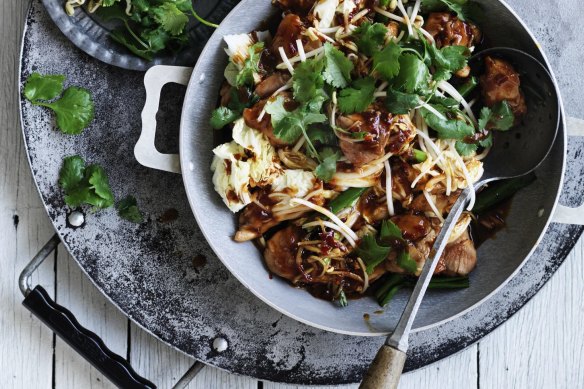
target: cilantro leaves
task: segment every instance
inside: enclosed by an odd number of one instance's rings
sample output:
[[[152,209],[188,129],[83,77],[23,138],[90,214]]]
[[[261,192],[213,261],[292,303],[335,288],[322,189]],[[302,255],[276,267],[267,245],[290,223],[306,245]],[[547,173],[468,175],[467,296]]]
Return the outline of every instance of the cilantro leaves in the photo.
[[[340,111],[345,114],[350,114],[356,112],[361,112],[367,109],[367,107],[374,101],[375,81],[372,77],[367,77],[361,79],[355,80],[349,88],[342,89],[339,93],[338,99],[338,106]]]
[[[430,81],[430,75],[429,70],[425,63],[416,55],[411,53],[404,53],[399,59],[399,73],[392,83],[394,88],[401,90],[408,93],[426,93],[428,90],[428,85]]]
[[[90,165],[86,165],[85,161],[79,155],[73,155],[65,158],[59,173],[59,184],[65,193],[65,203],[72,208],[80,206],[84,204],[90,205],[96,208],[110,208],[114,203],[114,196],[110,186],[106,172],[101,166],[94,164]],[[132,196],[127,196],[118,203],[117,207],[119,216],[134,223],[141,223],[143,220],[143,216],[137,205],[136,199]]]
[[[332,86],[336,88],[343,88],[347,87],[351,80],[351,72],[353,69],[354,65],[341,51],[337,49],[331,44],[328,42],[324,44],[325,52],[325,66],[323,76],[325,81]]]
[[[400,63],[399,61],[402,50],[400,46],[393,41],[391,41],[387,46],[380,51],[376,51],[373,55],[373,71],[376,71],[380,76],[386,80],[390,80],[399,74],[400,68]]]
[[[70,87],[66,89],[60,98],[52,102],[47,101],[55,98],[60,95],[63,90],[63,84],[66,76],[61,75],[50,75],[44,76],[37,73],[32,73],[27,79],[23,92],[26,99],[35,105],[43,106],[49,108],[55,112],[57,126],[64,134],[79,134],[88,126],[93,119],[94,115],[94,104],[90,92],[84,88],[76,87]]]
[[[326,116],[319,112],[322,104],[305,104],[290,112],[285,109],[284,104],[284,97],[278,96],[276,100],[268,102],[265,107],[266,112],[271,115],[271,122],[274,129],[275,136],[287,143],[294,143],[300,136],[305,135],[308,145],[312,144],[306,132],[308,125],[315,123],[321,123],[326,121]],[[311,152],[317,154],[313,146]]]
[[[407,247],[401,231],[397,225],[390,220],[384,220],[382,223],[378,241],[372,233],[364,236],[360,244],[354,252],[365,262],[368,275],[374,272],[375,267],[382,263],[388,256],[392,248],[392,242],[400,242],[399,247]],[[397,257],[397,265],[406,271],[415,274],[417,271],[417,264],[410,256],[406,248],[401,250]],[[387,243],[389,246],[382,245]]]
[[[193,16],[196,20],[208,26],[215,27],[218,26],[201,18],[194,10],[191,0],[140,0],[132,1],[132,5],[129,9],[129,16],[126,12],[126,4],[117,0],[105,0],[97,11],[101,18],[107,21],[115,19],[120,20],[122,26],[111,33],[110,37],[136,55],[150,61],[157,53],[169,49],[175,52],[181,49],[188,41],[186,27],[189,21],[189,15]]]
[[[31,102],[39,100],[51,100],[59,96],[62,92],[65,79],[65,75],[41,75],[35,72],[28,77],[24,88],[24,94],[27,100],[31,101]]]
[[[379,245],[375,238],[375,235],[369,234],[363,237],[360,244],[355,251],[356,255],[360,257],[364,261],[366,265],[366,270],[368,274],[372,274],[376,266],[382,263],[387,257],[391,249],[390,247],[383,246]]]
[[[377,23],[363,22],[358,28],[354,30],[353,35],[355,38],[355,43],[357,44],[359,51],[368,56],[372,56],[377,51],[381,48],[384,43],[386,35],[388,32],[387,28],[382,23]]]
[[[211,115],[210,124],[213,129],[221,129],[226,125],[233,122],[239,118],[241,114],[227,107],[221,106],[213,111]]]
[[[426,107],[421,108],[421,112],[427,124],[438,133],[438,137],[444,139],[454,139],[461,140],[468,136],[472,136],[475,132],[474,126],[466,121],[456,109],[449,109],[441,105],[430,104],[431,107],[442,115],[440,117]]]
[[[456,13],[458,18],[464,22],[467,18],[467,14],[472,13],[471,4],[468,0],[422,0],[422,7],[424,12],[429,12],[446,10],[451,11]]]
[[[322,161],[316,168],[314,172],[316,177],[326,182],[330,181],[336,172],[336,164],[342,155],[339,151],[334,149],[330,147],[325,147],[320,153],[320,158]]]
[[[491,108],[487,107],[483,107],[480,113],[479,124],[480,129],[494,130],[507,131],[513,126],[515,118],[512,109],[507,101],[503,101],[496,104]]]
[[[254,85],[254,74],[259,72],[259,63],[261,56],[262,51],[264,47],[264,42],[259,41],[248,48],[248,56],[245,60],[242,68],[236,77],[235,82],[235,86],[239,87],[247,85],[253,87]]]
[[[137,205],[137,201],[134,196],[128,195],[124,199],[120,200],[116,207],[118,211],[118,215],[122,218],[134,223],[141,223],[143,220],[143,216]]]
[[[114,204],[114,197],[111,191],[106,173],[103,168],[97,165],[92,165],[86,166],[84,160],[79,156],[76,155],[65,158],[60,172],[59,185],[65,190],[65,203],[71,207],[76,207],[82,204],[88,204],[98,208],[107,208]]]
[[[309,60],[300,63],[296,68],[293,75],[293,91],[295,100],[301,103],[306,103],[312,100],[319,95],[323,95],[322,87],[324,86],[324,79],[322,73],[325,64],[319,60]]]

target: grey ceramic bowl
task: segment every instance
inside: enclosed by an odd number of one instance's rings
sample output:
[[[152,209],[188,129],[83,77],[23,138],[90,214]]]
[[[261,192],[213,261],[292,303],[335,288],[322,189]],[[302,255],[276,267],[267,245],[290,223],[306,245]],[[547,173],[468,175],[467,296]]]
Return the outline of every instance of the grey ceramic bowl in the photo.
[[[366,321],[362,315],[380,310],[375,300],[369,297],[351,301],[348,307],[340,308],[329,302],[316,299],[304,290],[291,287],[287,282],[276,277],[270,279],[259,250],[251,243],[237,243],[231,239],[236,229],[236,218],[224,205],[213,189],[210,167],[213,144],[213,131],[208,124],[210,113],[215,107],[227,60],[222,39],[223,35],[247,32],[258,29],[263,21],[279,11],[266,0],[244,0],[227,16],[209,40],[193,72],[187,91],[183,108],[180,132],[180,158],[185,186],[191,206],[198,223],[212,248],[230,271],[257,296],[272,307],[304,323],[326,330],[354,335],[381,335],[391,332],[406,302],[407,290],[398,295],[382,314],[371,315],[371,319]],[[537,245],[548,224],[559,195],[564,172],[566,131],[563,123],[550,156],[537,171],[538,180],[513,200],[506,229],[480,247],[478,265],[471,277],[471,287],[464,290],[445,292],[432,291],[427,294],[414,325],[414,332],[455,318],[485,300],[513,277]],[[534,38],[514,12],[502,1],[480,0],[485,12],[479,24],[491,46],[503,46],[517,48],[527,52],[549,67],[548,63]]]

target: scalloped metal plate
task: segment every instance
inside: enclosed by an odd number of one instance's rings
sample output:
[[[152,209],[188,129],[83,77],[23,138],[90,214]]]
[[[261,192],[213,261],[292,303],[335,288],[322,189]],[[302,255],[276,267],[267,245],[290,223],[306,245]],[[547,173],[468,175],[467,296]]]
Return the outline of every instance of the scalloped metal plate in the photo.
[[[164,55],[156,56],[152,61],[148,61],[133,54],[124,47],[109,38],[109,33],[112,29],[112,25],[104,22],[92,14],[88,13],[84,7],[76,8],[75,14],[71,16],[67,15],[64,8],[65,0],[41,0],[51,18],[66,37],[76,46],[89,55],[108,64],[129,70],[144,71],[155,65],[166,65],[193,66],[209,37],[213,33],[213,29],[200,23],[192,21],[187,28],[187,33],[189,40],[189,45],[175,55]],[[194,7],[198,14],[213,22],[220,22],[240,0],[215,0],[213,1],[194,1]]]

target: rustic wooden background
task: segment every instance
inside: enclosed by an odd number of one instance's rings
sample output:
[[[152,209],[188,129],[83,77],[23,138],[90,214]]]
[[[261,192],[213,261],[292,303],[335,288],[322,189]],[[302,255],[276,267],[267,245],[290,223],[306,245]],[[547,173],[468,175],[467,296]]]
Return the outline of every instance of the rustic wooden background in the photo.
[[[53,231],[31,178],[22,139],[19,118],[17,80],[21,34],[28,4],[26,0],[0,0],[0,388],[111,388],[110,383],[27,311],[21,304],[22,298],[17,285],[18,275],[27,262],[52,235]],[[581,330],[584,319],[584,239],[580,240],[573,251],[559,270],[542,290],[530,302],[505,324],[475,345],[445,360],[404,376],[399,388],[429,388],[438,389],[469,388],[584,388],[584,337]],[[81,323],[98,334],[116,352],[127,357],[138,372],[153,381],[161,388],[170,388],[194,361],[160,342],[130,322],[99,293],[64,250],[60,248],[35,274],[34,282],[42,284],[58,302],[73,311]],[[292,388],[287,386],[232,375],[211,367],[205,367],[188,388]]]

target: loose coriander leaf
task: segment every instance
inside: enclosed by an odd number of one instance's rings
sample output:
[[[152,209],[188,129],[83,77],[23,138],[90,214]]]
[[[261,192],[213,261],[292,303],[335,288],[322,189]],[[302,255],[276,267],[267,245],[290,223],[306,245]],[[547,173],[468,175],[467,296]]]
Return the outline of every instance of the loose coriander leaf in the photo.
[[[114,204],[114,198],[110,188],[106,173],[100,166],[96,165],[85,166],[85,163],[81,157],[77,156],[65,157],[62,167],[60,171],[59,184],[65,191],[65,203],[72,207],[76,207],[82,204],[88,204],[100,208],[107,208]]]
[[[384,25],[380,23],[371,24],[370,22],[365,22],[356,29],[354,30],[353,35],[356,39],[354,40],[358,47],[359,51],[368,56],[372,56],[377,51],[378,51],[385,41],[385,37],[388,31]]]
[[[342,113],[347,114],[365,111],[369,105],[373,102],[375,89],[375,80],[370,77],[356,80],[352,83],[352,87],[343,89],[339,93],[337,100],[339,109]]]
[[[238,119],[241,115],[237,112],[223,106],[221,106],[214,110],[211,115],[210,124],[213,129],[220,129],[228,124],[233,122]]]
[[[231,61],[230,60],[224,71],[224,76],[228,83],[232,86],[236,86],[237,75],[239,74],[239,69],[238,69],[236,64]]]
[[[326,126],[311,126],[307,131],[308,138],[314,143],[318,142],[323,145],[336,145],[337,141],[337,137],[336,136],[330,127]]]
[[[478,123],[480,129],[494,130],[507,131],[513,126],[515,118],[512,110],[507,101],[503,101],[496,104],[492,107],[482,107]]]
[[[320,153],[320,158],[322,162],[317,166],[314,172],[316,177],[326,182],[330,181],[336,172],[336,164],[342,154],[337,150],[333,150],[335,149],[328,147],[323,149]]]
[[[440,49],[433,45],[428,44],[429,52],[436,70],[433,77],[434,81],[446,80],[450,79],[453,73],[465,67],[470,53],[469,49],[465,46],[446,46]]]
[[[61,98],[51,103],[37,103],[40,105],[51,108],[55,112],[57,125],[63,133],[70,134],[79,134],[86,128],[93,119],[94,115],[94,104],[90,92],[84,88],[74,87],[69,87],[63,94]]]
[[[325,66],[323,74],[324,79],[327,83],[336,88],[346,88],[351,80],[351,72],[354,66],[352,62],[345,56],[343,52],[334,47],[331,43],[327,42],[324,47],[325,49]]]
[[[392,239],[403,239],[402,232],[397,225],[390,220],[383,220],[380,233],[380,241],[385,242]]]
[[[502,131],[506,131],[513,127],[514,122],[515,118],[512,110],[510,106],[507,101],[503,101],[494,105],[491,110],[492,111],[490,123],[491,129]]]
[[[364,236],[359,245],[355,251],[358,256],[365,262],[366,266],[366,270],[369,275],[374,272],[375,267],[383,262],[387,257],[390,251],[390,247],[380,246],[377,242],[373,234],[369,234]]]
[[[397,260],[397,262],[398,266],[410,273],[416,274],[418,268],[416,263],[412,258],[407,251],[403,251],[398,255]]]
[[[386,97],[385,101],[385,105],[389,112],[396,114],[408,114],[411,110],[419,105],[421,101],[417,94],[409,93],[405,93],[389,88],[388,88]]]
[[[150,10],[150,11],[154,16],[155,20],[161,25],[164,30],[175,36],[182,34],[186,25],[188,22],[188,16],[184,13],[172,2],[166,2],[161,5]]]
[[[111,190],[106,172],[101,166],[97,165],[91,165],[86,168],[85,174],[91,187],[95,193],[97,195],[104,200],[106,206],[99,206],[102,208],[108,207],[114,204],[114,196]]]
[[[118,214],[121,218],[125,219],[134,223],[141,223],[143,220],[143,216],[137,205],[137,201],[135,197],[130,195],[119,201],[117,205]]]
[[[393,40],[387,46],[380,51],[375,52],[373,55],[373,71],[376,71],[380,76],[386,80],[390,80],[399,74],[400,68],[400,63],[399,61],[402,50]]]
[[[308,124],[321,123],[327,120],[326,116],[318,112],[311,111],[307,105],[302,106],[291,112],[287,111],[284,106],[284,98],[280,96],[274,101],[268,102],[265,107],[266,112],[270,114],[275,136],[287,143],[292,143],[298,139],[302,134],[310,141],[306,132]]]
[[[322,73],[324,65],[322,60],[311,59],[301,63],[295,68],[293,76],[293,91],[295,100],[302,103],[305,103],[311,100],[318,95],[323,94],[322,88],[324,84],[324,81]]]
[[[492,133],[489,133],[487,137],[479,141],[479,144],[481,147],[488,148],[493,146],[493,137]]]
[[[85,167],[85,163],[83,159],[77,155],[73,155],[65,158],[59,174],[59,185],[66,191],[72,190],[79,186],[84,179]]]
[[[28,76],[24,89],[24,94],[27,99],[33,103],[39,100],[51,100],[60,95],[63,89],[63,84],[65,79],[65,75],[42,75],[35,72]]]
[[[444,10],[448,10],[456,13],[459,19],[466,20],[466,13],[468,12],[468,8],[469,4],[468,0],[422,0],[422,4],[423,12],[430,12]]]
[[[259,71],[259,62],[261,57],[261,53],[264,47],[264,42],[261,41],[254,44],[248,48],[248,57],[245,59],[243,67],[239,73],[236,78],[236,85],[234,86],[240,87],[246,85],[254,87],[254,74]]]
[[[460,155],[463,156],[469,156],[474,154],[477,150],[477,145],[475,144],[470,144],[457,140],[455,144],[455,148]]]
[[[409,53],[402,54],[399,60],[400,68],[399,73],[393,81],[393,87],[408,93],[423,93],[427,91],[430,78],[430,74],[428,68],[424,62],[419,59],[417,55]]]
[[[427,124],[438,133],[438,137],[442,139],[456,139],[461,140],[468,136],[472,136],[475,132],[474,127],[461,118],[460,117],[455,110],[449,110],[445,107],[431,104],[432,107],[442,115],[442,117],[437,116],[434,112],[432,112],[425,107],[420,110]]]

